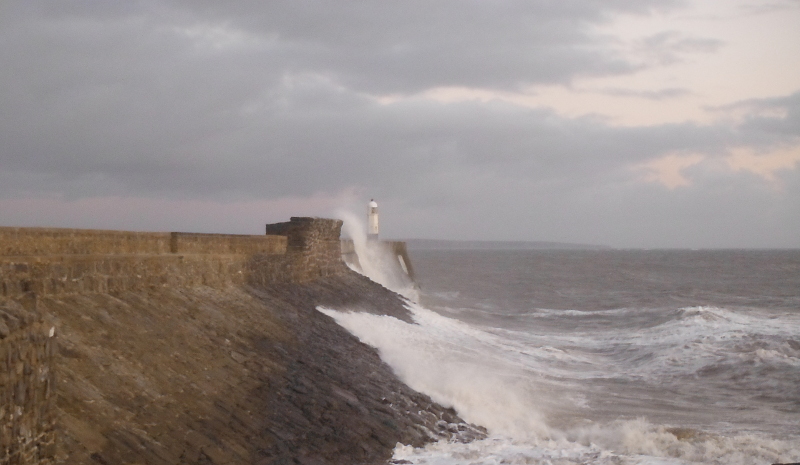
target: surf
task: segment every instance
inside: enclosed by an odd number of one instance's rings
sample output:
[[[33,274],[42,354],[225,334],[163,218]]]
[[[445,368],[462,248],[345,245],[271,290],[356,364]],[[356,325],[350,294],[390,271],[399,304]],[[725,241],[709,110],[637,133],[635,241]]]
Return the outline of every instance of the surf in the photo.
[[[704,305],[578,309],[504,307],[516,290],[496,285],[500,299],[471,299],[471,281],[462,277],[457,288],[426,288],[406,301],[414,321],[412,325],[391,317],[353,312],[346,308],[318,308],[365,343],[375,348],[402,381],[445,406],[453,407],[464,420],[486,427],[491,436],[468,444],[437,442],[419,450],[398,444],[393,459],[415,464],[620,464],[739,464],[792,462],[800,459],[800,446],[793,409],[799,409],[796,386],[800,384],[800,342],[794,340],[800,332],[800,315],[788,311]],[[749,397],[764,393],[776,398],[762,403]]]

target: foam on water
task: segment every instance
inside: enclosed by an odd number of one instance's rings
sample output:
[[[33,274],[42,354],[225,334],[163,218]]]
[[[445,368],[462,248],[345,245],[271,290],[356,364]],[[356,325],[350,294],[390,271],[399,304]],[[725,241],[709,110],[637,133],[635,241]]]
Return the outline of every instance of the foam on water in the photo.
[[[367,344],[373,346],[405,383],[441,404],[455,408],[464,420],[487,427],[491,437],[468,444],[436,443],[421,449],[398,445],[393,458],[417,464],[455,465],[504,464],[613,464],[684,465],[700,463],[740,465],[800,462],[800,405],[797,392],[800,381],[800,313],[720,306],[632,307],[590,310],[530,309],[504,309],[501,303],[485,299],[472,301],[458,290],[434,290],[430,295],[441,303],[436,312],[415,303],[408,304],[416,324],[408,324],[392,317],[353,312],[343,309],[318,308]],[[354,216],[349,222],[365,275],[415,301],[419,298],[387,275],[380,258],[359,248],[358,221]]]
[[[575,347],[574,359],[580,358],[577,351],[587,353],[602,353],[607,360],[615,364],[615,368],[605,367],[597,356],[589,361],[605,373],[615,372],[615,376],[623,375],[632,379],[644,377],[660,381],[672,377],[698,374],[707,369],[730,362],[741,367],[759,366],[763,364],[783,364],[787,368],[800,368],[800,343],[792,339],[800,336],[797,332],[800,327],[800,315],[790,314],[765,316],[751,311],[748,315],[727,309],[712,307],[688,307],[670,311],[659,309],[620,309],[600,311],[537,311],[530,314],[538,318],[568,318],[573,327],[561,334],[541,334],[527,330],[490,329],[493,333],[502,334],[507,338],[535,345],[557,342],[560,347]],[[608,318],[609,324],[583,327],[581,321],[591,319],[596,322],[597,318]],[[622,323],[630,320],[633,315],[649,323],[645,325],[622,327]],[[575,374],[581,378],[602,376],[597,373],[583,371]]]
[[[331,317],[365,343],[378,349],[383,360],[392,367],[399,377],[412,388],[429,395],[441,405],[456,407],[466,420],[486,427],[491,430],[518,437],[546,435],[548,431],[543,420],[536,410],[536,389],[529,381],[529,374],[504,355],[505,343],[497,337],[469,326],[462,322],[444,317],[415,305],[411,309],[417,325],[408,324],[392,317],[350,312],[340,312],[324,308],[318,309]],[[507,415],[511,411],[527,412],[523,415]]]
[[[382,357],[409,386],[427,394],[441,404],[454,407],[465,420],[488,427],[491,438],[469,444],[434,444],[422,449],[398,446],[394,458],[421,464],[513,464],[540,463],[563,464],[684,464],[697,463],[742,464],[790,461],[800,457],[800,443],[774,439],[752,434],[724,435],[684,428],[672,428],[648,423],[645,419],[618,420],[607,422],[585,420],[580,424],[565,428],[551,427],[541,406],[556,403],[575,403],[567,389],[560,392],[518,358],[520,345],[491,333],[440,315],[417,305],[411,305],[416,324],[409,324],[391,317],[319,308],[364,342],[378,349]],[[528,353],[538,350],[563,357],[558,350],[529,348]]]
[[[394,458],[408,461],[415,464],[450,465],[540,464],[563,465],[571,464],[600,465],[640,464],[645,465],[685,465],[701,463],[740,465],[758,463],[768,464],[787,456],[785,445],[777,441],[744,435],[728,438],[718,436],[690,439],[662,428],[654,427],[640,420],[635,420],[596,427],[579,440],[555,439],[532,441],[519,441],[512,438],[495,436],[468,444],[438,443],[420,449],[399,445],[395,448]]]

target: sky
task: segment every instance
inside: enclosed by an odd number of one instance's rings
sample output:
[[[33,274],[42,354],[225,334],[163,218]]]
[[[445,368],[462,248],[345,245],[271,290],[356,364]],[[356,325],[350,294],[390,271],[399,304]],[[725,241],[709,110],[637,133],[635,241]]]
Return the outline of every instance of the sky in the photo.
[[[597,244],[623,248],[799,248],[800,236],[800,0],[360,0],[273,0],[266,2],[199,0],[61,0],[0,3],[0,225],[261,234],[265,223],[287,221],[290,216],[336,217],[349,210],[363,215],[371,197],[380,205],[382,238],[550,241]]]

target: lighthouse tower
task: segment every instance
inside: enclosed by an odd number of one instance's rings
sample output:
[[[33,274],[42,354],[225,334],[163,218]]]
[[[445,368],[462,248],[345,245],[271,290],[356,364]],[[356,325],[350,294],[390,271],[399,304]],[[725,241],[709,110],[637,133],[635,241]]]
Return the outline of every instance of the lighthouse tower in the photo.
[[[377,240],[379,232],[378,207],[377,203],[373,199],[369,202],[368,209],[368,223],[367,240]]]

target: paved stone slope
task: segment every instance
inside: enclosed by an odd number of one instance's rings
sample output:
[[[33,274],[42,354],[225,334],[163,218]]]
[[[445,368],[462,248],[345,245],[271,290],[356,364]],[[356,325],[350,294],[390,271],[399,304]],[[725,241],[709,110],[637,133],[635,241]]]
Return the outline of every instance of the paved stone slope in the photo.
[[[62,427],[57,461],[69,464],[361,464],[386,463],[396,442],[419,445],[438,437],[466,440],[483,435],[481,430],[463,423],[452,410],[447,410],[402,384],[372,349],[364,345],[329,318],[315,310],[316,305],[341,306],[410,319],[399,296],[350,271],[303,284],[285,284],[256,287],[232,286],[223,289],[200,286],[105,293],[43,296],[38,300],[38,309],[51,315],[58,330],[56,337],[60,354],[57,361],[58,417]]]
[[[55,452],[55,422],[53,405],[55,397],[53,364],[54,340],[54,328],[35,308],[35,301],[29,298],[19,301],[0,298],[0,464],[52,464]]]

